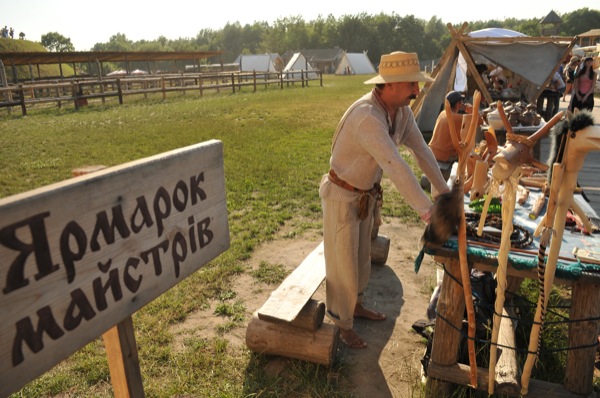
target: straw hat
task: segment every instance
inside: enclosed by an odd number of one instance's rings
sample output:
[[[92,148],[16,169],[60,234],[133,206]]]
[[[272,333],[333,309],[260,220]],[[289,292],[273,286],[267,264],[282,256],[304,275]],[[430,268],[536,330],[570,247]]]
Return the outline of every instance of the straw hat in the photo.
[[[435,80],[421,72],[417,53],[407,53],[398,51],[390,54],[385,54],[381,56],[381,60],[379,66],[379,75],[364,82],[364,84],[377,84],[384,83],[407,82],[431,82]]]

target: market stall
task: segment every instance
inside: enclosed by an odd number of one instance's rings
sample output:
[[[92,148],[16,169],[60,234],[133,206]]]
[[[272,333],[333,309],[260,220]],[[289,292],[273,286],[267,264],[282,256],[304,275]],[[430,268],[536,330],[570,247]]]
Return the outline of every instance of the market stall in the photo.
[[[446,93],[455,89],[462,91],[472,91],[465,85],[469,79],[482,94],[482,100],[489,105],[499,100],[523,100],[529,103],[535,103],[566,56],[575,44],[575,37],[530,37],[517,32],[500,29],[488,29],[476,32],[466,33],[467,22],[457,30],[450,24],[447,24],[452,36],[452,40],[431,75],[436,81],[427,83],[411,106],[420,129],[425,134],[432,131]],[[477,65],[484,65],[494,68],[501,67],[505,73],[510,75],[511,86],[501,91],[494,91],[483,79]]]

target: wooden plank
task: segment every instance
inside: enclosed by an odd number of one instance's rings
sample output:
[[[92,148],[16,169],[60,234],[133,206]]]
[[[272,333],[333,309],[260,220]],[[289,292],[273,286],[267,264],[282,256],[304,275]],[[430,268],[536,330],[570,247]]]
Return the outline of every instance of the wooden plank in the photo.
[[[258,311],[258,317],[263,320],[274,319],[289,322],[295,319],[298,314],[314,293],[325,278],[325,266],[323,242],[321,242],[303,261],[283,282],[270,296]]]
[[[447,381],[459,385],[468,385],[470,378],[470,373],[469,366],[464,364],[442,365],[430,361],[427,371],[427,377]],[[530,386],[527,398],[581,398],[582,395],[570,392],[562,385],[544,381],[531,379]],[[478,378],[477,390],[488,391],[488,368],[478,367]],[[496,395],[505,394],[509,394],[499,388],[496,391]]]
[[[0,357],[0,396],[7,396],[73,353],[175,285],[229,248],[229,236],[223,161],[223,146],[220,141],[212,140],[78,177],[0,200]]]

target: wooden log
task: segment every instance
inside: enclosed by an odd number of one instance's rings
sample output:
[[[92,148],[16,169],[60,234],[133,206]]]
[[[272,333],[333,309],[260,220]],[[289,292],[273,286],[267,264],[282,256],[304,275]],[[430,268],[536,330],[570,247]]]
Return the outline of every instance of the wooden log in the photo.
[[[289,324],[296,327],[312,331],[317,330],[322,325],[325,314],[325,305],[323,302],[312,299],[310,299],[298,314],[295,319],[289,322],[284,321],[266,314],[258,313],[258,317],[262,320],[271,322]]]
[[[437,311],[441,316],[436,319],[431,356],[429,367],[434,363],[441,365],[453,365],[457,362],[463,316],[465,308],[465,304],[462,286],[457,283],[460,275],[460,265],[458,259],[448,259],[445,265],[445,272],[440,295],[437,306]],[[426,386],[426,397],[450,397],[454,388],[453,385],[433,376],[427,368],[428,376]]]
[[[502,316],[503,320],[500,326],[498,341],[498,347],[499,355],[495,370],[496,388],[506,394],[514,396],[518,396],[521,390],[519,382],[520,375],[517,361],[515,332],[517,327],[516,316],[513,306],[513,302],[512,295],[508,295],[504,305]],[[507,280],[507,292],[516,292],[523,279],[509,276]]]
[[[569,347],[572,348],[592,345],[597,342],[599,331],[600,321],[590,319],[600,317],[600,286],[595,283],[582,283],[578,281],[573,284],[569,319],[576,322],[569,323]],[[570,391],[580,394],[591,394],[593,387],[593,379],[596,346],[568,350],[564,386]]]
[[[302,360],[323,365],[330,366],[333,362],[339,341],[339,328],[332,323],[324,323],[316,331],[311,331],[288,324],[270,322],[261,320],[255,311],[246,331],[246,345],[254,352],[272,355],[278,355]]]
[[[496,365],[495,371],[496,389],[513,396],[518,396],[521,390],[519,382],[519,372],[517,362],[516,354],[515,350],[508,347],[515,347],[515,336],[516,322],[514,321],[515,313],[513,309],[509,307],[505,304],[502,314],[503,320],[500,326],[498,341],[498,347],[499,356]]]
[[[390,240],[387,236],[379,235],[371,241],[371,260],[372,264],[383,265],[385,264],[388,258],[390,245]]]

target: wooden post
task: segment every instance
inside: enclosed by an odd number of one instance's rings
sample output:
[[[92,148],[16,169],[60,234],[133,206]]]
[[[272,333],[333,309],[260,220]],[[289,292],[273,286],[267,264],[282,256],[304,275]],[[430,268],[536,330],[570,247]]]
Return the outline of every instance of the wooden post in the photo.
[[[27,115],[27,111],[25,101],[25,95],[24,91],[23,86],[22,84],[19,84],[20,99],[20,103],[22,111],[22,115],[25,116]]]
[[[600,321],[590,319],[600,317],[600,286],[595,283],[585,283],[577,281],[573,285],[569,319],[573,322],[569,323],[569,350],[567,356],[566,372],[564,385],[569,391],[580,394],[587,395],[591,393],[593,388],[593,377],[596,348],[593,344],[597,343]],[[576,348],[583,346],[591,346],[587,348]]]
[[[129,316],[124,320],[116,325],[103,334],[114,395],[117,398],[141,398],[145,397],[139,362],[132,318]]]
[[[463,288],[457,281],[460,280],[460,267],[458,259],[445,259],[445,271],[439,299],[437,306],[437,310],[440,315],[436,319],[431,356],[431,362],[441,365],[447,366],[456,364],[458,355],[462,323],[465,307]],[[453,384],[448,382],[428,377],[426,385],[426,396],[434,398],[450,397],[454,388]]]
[[[123,99],[121,83],[121,79],[118,78],[116,81],[117,83],[117,87],[119,103],[121,106],[123,103]]]

